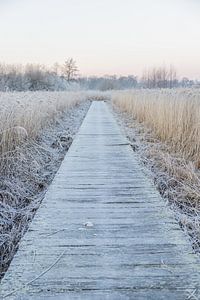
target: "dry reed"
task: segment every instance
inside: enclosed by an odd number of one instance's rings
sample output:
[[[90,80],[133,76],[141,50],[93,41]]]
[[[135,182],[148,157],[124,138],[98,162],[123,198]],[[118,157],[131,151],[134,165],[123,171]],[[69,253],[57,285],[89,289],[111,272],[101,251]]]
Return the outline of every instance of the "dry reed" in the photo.
[[[160,193],[168,202],[173,210],[175,211],[175,215],[181,226],[190,236],[193,247],[195,251],[200,252],[200,165],[200,152],[199,154],[200,141],[199,137],[200,131],[200,90],[137,90],[135,91],[115,92],[112,96],[112,104],[120,113],[121,119],[134,151],[136,151],[138,159],[146,166],[145,170],[149,170]]]
[[[53,122],[57,115],[86,99],[86,94],[73,92],[25,92],[21,93],[0,93],[0,154],[13,150],[14,147],[28,138],[32,139],[36,138],[38,134],[44,127]]]
[[[53,178],[62,160],[72,141],[73,134],[77,131],[86,112],[89,106],[89,102],[85,101],[91,96],[91,93],[81,92],[24,92],[22,93],[0,93],[0,279],[8,266],[17,248],[17,244],[27,229],[28,225],[32,218],[44,195],[46,188]]]
[[[126,112],[136,119],[140,122],[145,124],[149,129],[150,127],[160,140],[168,143],[173,150],[183,155],[187,159],[192,160],[199,168],[200,164],[200,90],[139,90],[114,93],[112,101],[114,105],[118,107],[122,111]]]

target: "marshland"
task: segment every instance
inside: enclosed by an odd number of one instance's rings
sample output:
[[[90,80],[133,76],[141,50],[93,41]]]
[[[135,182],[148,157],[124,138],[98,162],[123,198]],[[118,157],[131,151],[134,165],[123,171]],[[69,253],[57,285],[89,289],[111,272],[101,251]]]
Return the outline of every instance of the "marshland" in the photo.
[[[147,0],[137,1],[79,1],[49,0],[22,1],[15,0],[0,3],[0,33],[2,37],[0,44],[1,53],[0,62],[0,260],[1,298],[24,297],[19,299],[37,299],[45,296],[54,299],[75,299],[76,295],[81,299],[122,299],[151,299],[199,299],[200,211],[200,122],[199,5],[198,1],[177,0],[164,3],[154,0],[149,4]]]

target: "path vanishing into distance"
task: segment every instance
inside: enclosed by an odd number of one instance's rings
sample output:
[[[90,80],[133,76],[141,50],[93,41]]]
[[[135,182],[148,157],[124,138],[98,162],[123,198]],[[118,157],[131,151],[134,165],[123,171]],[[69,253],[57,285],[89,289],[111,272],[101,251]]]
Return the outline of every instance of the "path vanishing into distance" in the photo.
[[[77,135],[74,140],[31,225],[29,230],[25,235],[7,273],[1,283],[1,299],[59,300],[128,299],[168,299],[200,299],[200,267],[199,258],[193,252],[187,237],[176,222],[173,215],[166,206],[150,179],[144,174],[127,140],[122,133],[106,103],[102,101],[94,101],[89,110]]]

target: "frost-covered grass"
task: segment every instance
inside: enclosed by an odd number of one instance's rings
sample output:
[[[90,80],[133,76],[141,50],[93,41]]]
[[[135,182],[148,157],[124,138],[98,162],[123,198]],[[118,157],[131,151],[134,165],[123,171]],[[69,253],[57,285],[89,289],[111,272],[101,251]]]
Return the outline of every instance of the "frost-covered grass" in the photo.
[[[5,153],[14,149],[16,145],[18,145],[28,139],[34,139],[37,137],[38,133],[55,120],[55,119],[59,114],[84,101],[89,98],[93,100],[99,100],[107,97],[105,93],[85,92],[16,92],[14,93],[0,93],[0,154]]]
[[[200,252],[200,173],[199,168],[200,154],[199,150],[200,144],[200,122],[200,90],[168,90],[164,91],[160,90],[143,90],[139,91],[130,91],[113,93],[112,103],[121,116],[133,149],[144,164],[149,170],[161,195],[168,201],[175,212],[176,217],[183,229],[187,231],[191,238],[193,246],[196,251]]]
[[[28,227],[29,222],[31,221],[41,201],[48,186],[51,182],[61,162],[73,139],[74,134],[78,131],[80,125],[90,105],[90,100],[104,100],[110,97],[108,93],[100,92],[84,91],[82,92],[28,92],[0,93],[0,279],[4,273],[8,266],[16,250],[18,242]]]
[[[53,122],[58,115],[65,110],[67,110],[76,105],[87,98],[86,93],[66,92],[23,92],[17,93],[0,93],[0,152],[1,154],[11,150],[17,145],[27,139],[33,139],[37,137],[38,133],[52,122]]]
[[[21,237],[27,229],[28,224],[31,220],[43,197],[47,187],[53,178],[62,160],[72,141],[74,135],[77,131],[86,113],[89,106],[88,98],[95,95],[90,93],[62,92],[25,92],[23,93],[0,93],[0,277],[6,269],[16,250],[17,244]]]

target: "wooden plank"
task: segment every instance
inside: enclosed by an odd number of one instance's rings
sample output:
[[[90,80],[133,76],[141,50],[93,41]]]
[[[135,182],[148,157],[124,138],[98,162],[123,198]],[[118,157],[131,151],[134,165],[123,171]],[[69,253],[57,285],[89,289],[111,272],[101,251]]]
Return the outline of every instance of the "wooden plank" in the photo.
[[[147,299],[187,299],[192,292],[199,298],[200,266],[198,257],[194,254],[186,236],[181,230],[174,217],[161,198],[152,183],[142,171],[133,152],[126,139],[122,134],[113,116],[104,102],[93,102],[85,119],[39,209],[27,233],[24,237],[7,273],[1,283],[1,293],[2,297],[16,290],[8,299],[32,299],[36,300],[49,299]]]

